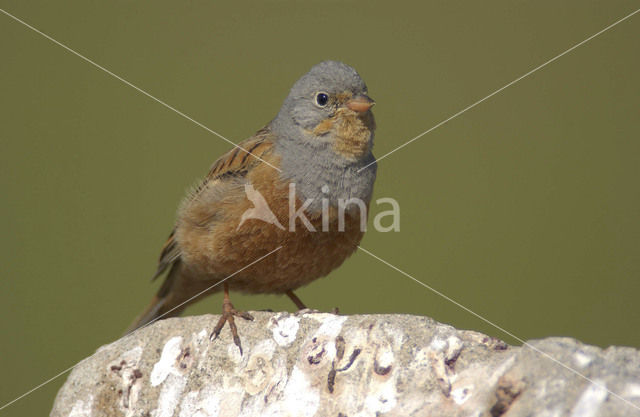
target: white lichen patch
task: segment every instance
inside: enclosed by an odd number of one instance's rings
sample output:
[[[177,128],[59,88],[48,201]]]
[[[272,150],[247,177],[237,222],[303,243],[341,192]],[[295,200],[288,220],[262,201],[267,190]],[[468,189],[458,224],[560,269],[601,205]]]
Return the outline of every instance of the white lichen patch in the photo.
[[[379,350],[376,358],[376,362],[379,368],[387,368],[392,366],[394,362],[394,357],[392,349],[384,348]]]
[[[177,359],[181,352],[182,337],[177,336],[170,339],[165,345],[161,354],[161,358],[153,367],[150,378],[151,385],[154,387],[164,382],[165,380],[171,373],[176,371],[175,366],[176,359]]]
[[[196,405],[198,401],[199,391],[190,391],[183,396],[183,399],[180,405],[180,410],[179,417],[186,417],[194,415],[196,411]]]
[[[119,357],[115,360],[107,364],[106,369],[112,372],[115,371],[123,371],[119,373],[124,381],[129,381],[130,374],[133,368],[137,367],[143,352],[143,348],[140,346],[138,346],[125,352]]]
[[[471,397],[473,390],[473,385],[467,385],[457,388],[453,389],[450,394],[455,403],[459,405],[463,404]]]
[[[181,344],[183,339],[179,336],[171,338],[165,345],[159,361],[154,366],[151,373],[150,380],[152,386],[157,386],[163,384],[157,403],[157,408],[151,412],[154,417],[169,417],[173,416],[180,402],[187,380],[176,367],[178,357],[182,354]]]
[[[429,348],[433,350],[440,351],[446,348],[447,344],[446,340],[436,337],[434,337],[431,342],[429,346]]]
[[[315,333],[315,337],[321,336],[325,336],[330,338],[334,338],[339,335],[342,329],[344,323],[348,318],[345,316],[340,316],[332,314],[323,314],[323,320],[321,320],[322,324]]]
[[[463,343],[461,339],[455,336],[450,336],[445,339],[438,337],[434,337],[431,342],[429,346],[430,349],[437,352],[442,351],[443,353],[443,358],[447,360],[455,357],[459,354],[463,347]]]
[[[574,361],[576,365],[580,368],[583,368],[590,364],[593,360],[593,357],[582,352],[578,351],[573,356]]]
[[[305,312],[301,315],[305,318],[311,318],[321,323],[325,322],[325,321],[328,317],[335,316],[335,314],[331,313],[321,312],[315,311],[311,311],[309,312]]]
[[[292,371],[283,393],[283,399],[281,402],[285,409],[283,414],[288,415],[305,417],[311,417],[315,415],[320,405],[320,393],[317,388],[312,386],[310,381],[307,376],[302,370],[295,366]],[[274,415],[278,415],[276,412]]]
[[[267,357],[271,359],[275,351],[276,346],[272,340],[266,339],[257,343],[251,350],[251,354],[259,354]]]
[[[447,344],[445,354],[445,359],[450,360],[456,358],[460,353],[463,347],[463,343],[461,339],[455,336],[451,336],[447,338]]]
[[[420,348],[414,357],[414,363],[425,365],[427,365],[429,360],[429,354],[427,349]]]
[[[571,417],[592,417],[597,415],[600,407],[607,397],[608,393],[604,381],[594,380],[582,394],[573,408],[571,413]]]
[[[142,356],[143,350],[142,346],[138,346],[125,352],[122,356],[123,360],[124,360],[128,363],[133,363],[137,364]]]
[[[287,315],[286,317],[277,316],[269,322],[275,342],[280,346],[289,346],[296,338],[299,327],[300,318],[299,317]]]
[[[369,389],[369,393],[365,399],[364,402],[365,409],[371,414],[368,415],[378,415],[381,413],[386,413],[391,411],[396,406],[397,402],[395,385],[395,381],[391,380],[388,380],[383,383],[372,384]]]
[[[143,353],[143,346],[137,346],[124,352],[115,360],[107,364],[108,373],[109,377],[119,380],[116,384],[119,384],[119,392],[121,392],[121,400],[118,405],[120,409],[126,417],[130,417],[133,415],[131,409],[133,404],[137,402],[139,392],[141,388],[141,383],[137,382],[142,376],[141,371],[137,368]]]
[[[184,396],[180,408],[179,417],[216,417],[220,414],[221,408],[221,404],[220,397],[216,395],[214,391],[210,389],[205,389],[201,391],[191,391]]]
[[[158,407],[152,413],[152,417],[170,417],[174,415],[175,411],[179,404],[183,392],[186,385],[186,379],[182,376],[172,372],[166,379],[163,386],[157,402]]]
[[[333,360],[336,355],[336,339],[342,330],[343,324],[348,318],[331,314],[323,314],[324,319],[320,327],[309,337],[304,349],[304,357],[314,357],[323,362]]]
[[[640,398],[640,384],[638,383],[628,383],[624,388],[623,393],[622,391],[622,396],[626,398]]]
[[[85,417],[91,415],[91,412],[94,398],[92,394],[85,400],[79,400],[75,402],[68,416],[69,417]]]

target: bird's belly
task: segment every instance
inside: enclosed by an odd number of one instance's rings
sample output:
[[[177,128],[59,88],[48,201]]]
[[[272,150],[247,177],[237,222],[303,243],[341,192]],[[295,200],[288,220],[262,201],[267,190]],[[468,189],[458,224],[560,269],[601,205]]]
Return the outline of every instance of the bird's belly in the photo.
[[[328,227],[323,230],[322,214],[306,217],[316,231],[311,231],[299,218],[292,230],[289,224],[288,184],[262,181],[266,186],[256,187],[277,219],[279,225],[256,218],[242,218],[246,211],[255,208],[255,204],[244,197],[238,199],[235,203],[224,207],[216,222],[201,228],[191,228],[179,234],[179,242],[182,252],[181,258],[191,277],[213,282],[227,278],[231,289],[248,293],[280,293],[297,288],[326,275],[342,264],[344,260],[354,252],[364,233],[361,229],[359,212],[344,214],[344,230],[339,232],[337,210],[329,210]],[[300,207],[302,203],[297,201],[296,208]]]
[[[273,239],[266,240],[258,235],[244,241],[239,250],[244,256],[236,258],[232,261],[219,266],[224,269],[226,274],[231,274],[272,251],[277,251],[229,279],[231,288],[237,290],[250,293],[282,293],[305,285],[318,278],[325,276],[342,264],[344,260],[353,253],[362,237],[362,233],[358,231],[332,232],[310,232],[303,226],[294,232],[278,230]]]

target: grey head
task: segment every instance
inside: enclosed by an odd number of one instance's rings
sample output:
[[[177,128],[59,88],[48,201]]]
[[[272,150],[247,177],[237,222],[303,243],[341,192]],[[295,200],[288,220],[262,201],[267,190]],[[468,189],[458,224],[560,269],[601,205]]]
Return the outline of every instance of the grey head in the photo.
[[[355,69],[341,62],[325,61],[314,66],[293,85],[278,114],[269,126],[276,136],[276,149],[281,157],[282,176],[295,183],[298,196],[303,200],[313,199],[308,211],[320,211],[322,198],[328,199],[331,206],[336,206],[339,199],[357,198],[368,204],[371,197],[376,174],[375,158],[371,152],[373,145],[375,124],[370,109],[374,103],[368,96],[367,86]],[[361,141],[362,152],[351,153],[341,145],[339,126],[348,126],[347,131],[358,129],[366,133]],[[361,171],[357,170],[367,165],[371,165]]]
[[[326,94],[329,100],[333,99],[343,92],[350,92],[355,95],[367,95],[367,86],[356,71],[351,67],[341,62],[333,61],[324,61],[314,66],[293,85],[275,121],[280,128],[295,128],[312,129],[335,112],[335,100],[325,105],[321,105],[323,98],[320,94]]]

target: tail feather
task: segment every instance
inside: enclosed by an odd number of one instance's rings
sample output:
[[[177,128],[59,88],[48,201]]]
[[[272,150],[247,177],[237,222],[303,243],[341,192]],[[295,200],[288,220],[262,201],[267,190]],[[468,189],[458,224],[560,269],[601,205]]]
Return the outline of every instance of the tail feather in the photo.
[[[212,289],[212,282],[207,280],[198,280],[190,279],[188,274],[184,270],[183,266],[180,260],[176,259],[172,265],[163,283],[149,305],[133,322],[126,331],[125,334],[132,332],[156,320],[175,317],[181,314],[186,307],[192,303],[221,290],[220,285]]]
[[[136,330],[158,319],[163,318],[161,319],[178,316],[183,311],[186,306],[182,306],[178,307],[169,301],[169,295],[162,297],[155,295],[150,304],[133,322],[125,332],[127,334]]]
[[[219,291],[220,287],[212,288],[204,293],[211,285],[211,281],[196,281],[187,279],[183,273],[180,261],[174,263],[163,283],[149,305],[133,322],[126,331],[125,334],[132,332],[156,320],[175,317],[181,314],[188,305],[205,297]]]
[[[173,264],[162,285],[147,308],[140,314],[126,330],[125,334],[132,332],[148,324],[157,319],[173,317],[178,316],[184,309],[187,305],[180,305],[183,300],[176,299],[176,295],[175,287],[179,280],[180,272],[180,262],[176,260]]]

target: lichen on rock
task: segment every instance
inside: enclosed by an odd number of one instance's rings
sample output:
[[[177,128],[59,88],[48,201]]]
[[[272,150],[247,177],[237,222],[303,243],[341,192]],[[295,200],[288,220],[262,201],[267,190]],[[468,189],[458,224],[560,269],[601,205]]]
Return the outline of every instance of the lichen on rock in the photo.
[[[504,342],[476,332],[459,330],[424,317],[404,315],[365,315],[345,316],[309,312],[301,314],[252,312],[256,321],[238,323],[245,351],[242,356],[226,331],[218,339],[211,342],[208,336],[217,317],[210,315],[162,320],[101,348],[75,368],[58,394],[50,416],[163,416],[339,416],[348,417],[383,416],[613,416],[640,415],[640,352],[631,348],[612,347],[604,350],[564,337],[532,341],[521,347],[508,346]]]

